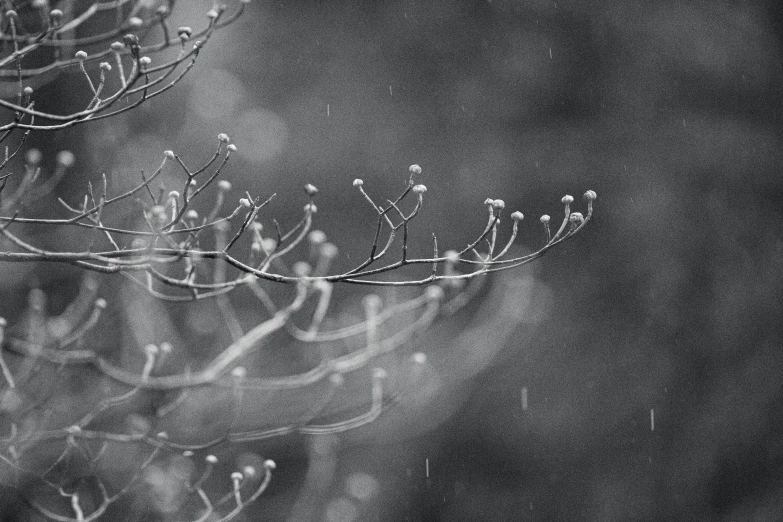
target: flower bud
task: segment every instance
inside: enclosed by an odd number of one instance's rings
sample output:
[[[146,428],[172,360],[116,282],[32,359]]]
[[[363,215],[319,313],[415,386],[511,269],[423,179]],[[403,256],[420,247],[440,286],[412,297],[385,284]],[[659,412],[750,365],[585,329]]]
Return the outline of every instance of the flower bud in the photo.
[[[574,198],[573,197],[569,195],[565,195],[561,200],[562,203],[567,205],[573,202],[574,200]]]
[[[382,300],[378,295],[374,294],[366,294],[362,299],[362,303],[365,309],[377,313],[377,311],[381,309],[382,305]]]
[[[304,211],[313,214],[317,213],[317,206],[311,203],[309,203],[304,206]]]
[[[226,149],[232,152],[236,152],[237,150],[237,148],[235,144],[228,144]]]
[[[422,194],[426,192],[427,191],[427,187],[425,185],[421,184],[416,184],[412,189],[413,192],[417,194]]]
[[[116,41],[110,45],[111,50],[115,52],[119,52],[123,50],[124,46],[124,44],[120,42]]]
[[[41,161],[43,156],[41,150],[34,148],[32,148],[27,151],[25,155],[25,159],[26,163],[32,166],[38,165]]]
[[[175,159],[175,155],[173,151],[171,150],[165,150],[164,152],[164,156],[168,159],[172,160]]]
[[[497,210],[501,210],[505,208],[505,204],[503,200],[497,199],[498,200],[494,200],[491,204],[493,208]]]
[[[136,29],[141,27],[145,24],[144,23],[142,19],[138,17],[131,17],[128,21],[129,26],[132,28]]]
[[[363,180],[358,178],[356,179],[354,179],[353,184],[354,187],[361,187],[363,184]]]
[[[104,71],[108,72],[112,70],[112,65],[107,62],[101,62],[99,65],[100,69]]]
[[[188,220],[194,221],[198,219],[199,216],[197,211],[193,209],[189,209],[185,214],[185,218]]]
[[[218,190],[226,192],[232,189],[232,185],[229,181],[225,180],[220,180],[217,184]]]
[[[75,53],[75,58],[81,61],[87,60],[88,56],[88,55],[85,51],[81,50]]]
[[[584,222],[584,218],[582,214],[579,212],[574,212],[570,214],[569,220],[573,225],[578,225]]]
[[[75,162],[75,157],[73,153],[67,150],[64,150],[57,153],[56,159],[57,163],[63,167],[67,168],[72,166]]]
[[[134,59],[138,59],[140,51],[139,38],[134,34],[126,34],[123,38],[123,42],[127,48],[129,48],[131,55]]]
[[[217,137],[218,140],[223,143],[228,143],[230,139],[228,135],[224,133],[220,133]]]
[[[252,206],[252,204],[250,200],[246,198],[241,198],[239,201],[239,203],[242,207],[247,208],[251,208]]]
[[[597,196],[596,192],[592,190],[589,190],[585,192],[584,196],[583,196],[585,200],[591,201],[596,200]]]
[[[540,222],[545,224],[549,223],[550,219],[550,216],[545,214],[540,217]]]
[[[318,193],[318,189],[313,185],[312,184],[308,184],[306,185],[305,185],[304,189],[308,196],[313,196]]]
[[[418,164],[414,164],[409,167],[409,172],[414,175],[416,175],[421,174],[422,170],[420,166]]]
[[[325,242],[327,237],[323,231],[319,230],[312,230],[308,235],[308,240],[311,244],[315,245],[319,245]]]
[[[165,219],[165,207],[161,205],[156,205],[152,207],[151,212],[152,216],[156,217],[160,218],[162,215]]]
[[[415,364],[422,365],[426,363],[427,359],[427,357],[425,353],[421,352],[416,352],[411,355],[411,361],[415,363]]]
[[[270,238],[264,238],[262,241],[262,248],[267,252],[273,252],[277,247],[277,243],[274,239]]]
[[[328,259],[334,259],[338,254],[338,250],[337,246],[332,243],[327,242],[322,245],[320,249],[320,255]]]
[[[444,295],[445,295],[443,289],[439,286],[435,285],[431,285],[426,288],[425,293],[426,297],[431,300],[439,300],[443,299]]]
[[[512,221],[513,220],[517,222],[522,221],[524,217],[523,213],[519,211],[516,211],[511,214]]]
[[[304,261],[296,261],[292,267],[292,271],[296,277],[303,278],[309,276],[312,271],[312,268],[310,264]]]

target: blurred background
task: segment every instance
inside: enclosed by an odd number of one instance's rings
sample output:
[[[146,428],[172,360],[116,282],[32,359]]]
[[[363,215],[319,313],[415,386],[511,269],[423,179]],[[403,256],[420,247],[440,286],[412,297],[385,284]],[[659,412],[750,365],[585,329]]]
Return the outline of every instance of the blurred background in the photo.
[[[408,164],[420,163],[428,191],[412,247],[426,255],[431,231],[446,248],[470,242],[485,224],[484,198],[500,198],[525,214],[520,241],[532,249],[545,240],[537,217],[561,212],[560,197],[572,193],[584,212],[581,196],[587,188],[598,192],[595,220],[578,237],[517,274],[525,286],[514,328],[503,343],[461,337],[465,322],[484,313],[494,294],[420,339],[412,349],[427,353],[437,380],[427,399],[366,429],[344,436],[259,443],[250,448],[279,462],[273,485],[243,519],[355,521],[588,520],[779,520],[783,509],[783,327],[783,183],[780,172],[783,147],[783,9],[774,1],[386,1],[253,1],[243,19],[214,37],[183,85],[123,118],[82,127],[80,142],[54,141],[73,148],[86,178],[105,171],[116,190],[159,163],[161,149],[172,149],[194,163],[210,157],[217,132],[228,132],[240,152],[227,174],[236,187],[254,194],[279,194],[274,214],[291,225],[301,211],[301,186],[313,182],[320,190],[318,224],[341,249],[345,266],[363,254],[374,230],[371,212],[349,184],[362,177],[368,192],[381,198],[394,196],[405,186]],[[182,22],[203,16],[209,1],[177,5]],[[466,341],[479,361],[443,362],[463,355]],[[357,289],[339,294],[349,308]],[[468,378],[454,376],[472,363]]]

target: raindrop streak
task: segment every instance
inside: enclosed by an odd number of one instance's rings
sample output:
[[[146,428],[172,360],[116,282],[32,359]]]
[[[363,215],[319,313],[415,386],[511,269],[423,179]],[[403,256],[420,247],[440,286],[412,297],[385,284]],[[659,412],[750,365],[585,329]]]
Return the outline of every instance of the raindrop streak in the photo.
[[[427,457],[425,460],[425,474],[426,478],[429,478],[429,473],[430,475],[429,468],[429,460]]]
[[[549,51],[549,56],[551,60],[553,57],[552,53],[552,49],[550,46]]]
[[[521,400],[522,410],[525,411],[528,409],[528,391],[527,387],[522,387],[521,390]]]
[[[389,88],[390,96],[393,96],[392,87],[392,85],[389,85]]]
[[[327,117],[331,116],[330,115],[330,104],[327,104],[326,106],[327,112],[326,110],[327,114]]]
[[[655,425],[654,409],[651,409],[650,412],[650,425],[651,431],[654,431]]]

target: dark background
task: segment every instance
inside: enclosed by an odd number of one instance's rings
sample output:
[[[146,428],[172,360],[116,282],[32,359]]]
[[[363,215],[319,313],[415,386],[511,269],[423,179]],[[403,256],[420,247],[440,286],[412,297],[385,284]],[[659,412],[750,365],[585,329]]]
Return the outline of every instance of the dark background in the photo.
[[[373,231],[366,206],[349,184],[360,176],[371,193],[390,198],[404,185],[408,164],[420,163],[428,191],[413,247],[426,254],[430,232],[436,232],[443,246],[459,247],[470,241],[485,223],[484,198],[501,198],[526,214],[520,242],[532,248],[544,241],[537,216],[562,212],[559,200],[567,192],[578,199],[587,188],[597,191],[596,216],[584,233],[518,274],[530,285],[532,302],[509,341],[501,346],[473,345],[492,356],[444,399],[452,374],[442,365],[432,399],[357,434],[314,441],[297,438],[252,447],[280,464],[272,486],[245,518],[337,520],[778,520],[783,512],[783,462],[781,316],[783,187],[780,171],[783,124],[781,107],[783,12],[774,1],[653,1],[324,2],[253,2],[238,24],[216,35],[181,89],[140,108],[133,117],[83,127],[83,145],[74,144],[85,173],[107,171],[118,191],[130,174],[159,163],[159,150],[171,148],[194,161],[209,156],[217,132],[228,132],[241,154],[227,175],[237,187],[261,194],[279,193],[275,214],[292,222],[301,207],[301,186],[309,181],[319,187],[319,223],[346,256],[361,255]],[[436,367],[459,341],[461,321],[451,321],[417,342]],[[182,20],[203,15],[207,1],[178,6]],[[528,409],[521,409],[521,388],[528,389]],[[357,299],[350,288],[340,295],[346,302]],[[482,302],[465,314],[481,314]]]

